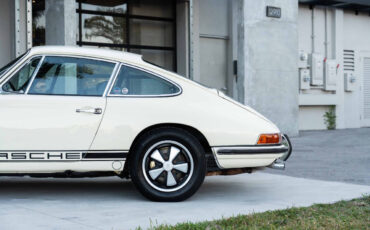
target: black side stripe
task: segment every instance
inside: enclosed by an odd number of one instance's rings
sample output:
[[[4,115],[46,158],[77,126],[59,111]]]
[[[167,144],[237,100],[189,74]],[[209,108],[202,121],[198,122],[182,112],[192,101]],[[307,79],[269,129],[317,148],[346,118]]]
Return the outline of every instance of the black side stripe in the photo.
[[[128,153],[129,152],[116,152],[112,153],[108,152],[91,152],[87,153],[83,153],[83,154],[82,158],[85,159],[124,159],[127,157]]]

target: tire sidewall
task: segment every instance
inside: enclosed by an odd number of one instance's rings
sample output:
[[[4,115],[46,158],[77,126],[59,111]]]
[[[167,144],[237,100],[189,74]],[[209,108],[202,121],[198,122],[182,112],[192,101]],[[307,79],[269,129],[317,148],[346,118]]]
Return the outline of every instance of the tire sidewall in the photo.
[[[143,136],[133,150],[133,155],[131,159],[131,176],[134,183],[143,195],[148,198],[155,201],[178,201],[185,200],[196,192],[202,183],[204,179],[206,171],[206,164],[203,149],[198,140],[185,130],[169,128],[164,129],[158,129]],[[142,166],[145,154],[152,146],[161,141],[165,141],[166,140],[175,141],[180,143],[188,149],[193,159],[193,173],[190,179],[185,186],[178,190],[171,192],[165,192],[157,190],[150,185],[145,178]]]

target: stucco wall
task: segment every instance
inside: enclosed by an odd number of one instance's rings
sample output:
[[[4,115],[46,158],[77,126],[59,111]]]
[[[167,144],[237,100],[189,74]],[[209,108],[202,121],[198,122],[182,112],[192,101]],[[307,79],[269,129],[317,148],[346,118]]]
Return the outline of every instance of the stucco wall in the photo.
[[[314,8],[314,19],[312,19],[312,11],[306,4],[299,7],[298,29],[299,35],[299,50],[308,53],[314,51],[320,53],[329,59],[335,59],[340,66],[337,71],[337,85],[335,91],[325,91],[322,86],[311,87],[309,90],[300,90],[299,100],[300,108],[299,113],[300,125],[300,129],[324,129],[322,116],[324,111],[322,106],[334,105],[336,108],[337,124],[337,128],[356,128],[366,126],[363,121],[362,101],[363,97],[362,88],[362,72],[363,66],[362,59],[365,57],[370,57],[370,45],[369,40],[370,34],[370,30],[364,28],[370,28],[370,17],[366,14],[362,13],[356,14],[355,11],[344,11],[340,9],[327,8],[327,41],[325,41],[325,8],[321,7]],[[355,87],[352,92],[346,92],[344,88],[344,73],[349,71],[344,70],[343,56],[344,50],[353,50],[355,54],[355,69],[354,73],[356,77]],[[312,20],[314,21],[314,37],[312,31]],[[312,46],[312,36],[314,39],[314,50]],[[327,46],[327,54],[325,55],[325,43]],[[307,119],[310,117],[315,117],[315,119]]]
[[[240,88],[244,87],[244,102],[251,106],[271,120],[284,132],[293,135],[298,135],[298,80],[297,76],[298,72],[298,35],[297,30],[298,0],[246,0],[240,2],[239,12],[241,13],[239,18],[238,53],[238,76],[244,76],[244,78],[237,83],[242,84]],[[266,17],[266,6],[271,6],[280,7],[282,11],[282,18],[270,18]]]

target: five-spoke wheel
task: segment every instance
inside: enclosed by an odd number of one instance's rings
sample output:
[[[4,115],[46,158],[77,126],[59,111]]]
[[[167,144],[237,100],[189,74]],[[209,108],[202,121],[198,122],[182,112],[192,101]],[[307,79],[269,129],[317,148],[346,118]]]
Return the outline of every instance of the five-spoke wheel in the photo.
[[[161,201],[180,201],[186,199],[195,193],[202,183],[204,179],[206,171],[206,167],[204,151],[198,140],[192,135],[185,130],[174,128],[159,128],[151,131],[142,136],[134,147],[131,153],[130,163],[130,174],[133,181],[136,186],[143,195],[152,200]]]
[[[144,156],[144,159],[142,163],[143,170],[145,178],[150,185],[154,188],[160,191],[166,192],[170,192],[175,191],[182,188],[188,182],[192,175],[194,166],[193,159],[188,149],[179,142],[169,140],[165,140],[157,143],[152,146],[148,150]]]

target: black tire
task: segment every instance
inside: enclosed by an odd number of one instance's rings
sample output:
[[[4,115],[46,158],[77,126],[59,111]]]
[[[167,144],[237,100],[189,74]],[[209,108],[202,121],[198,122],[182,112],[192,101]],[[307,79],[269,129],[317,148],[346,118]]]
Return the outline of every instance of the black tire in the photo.
[[[129,169],[132,180],[138,190],[147,198],[154,201],[164,201],[169,202],[182,201],[193,195],[199,188],[204,180],[206,172],[206,163],[204,151],[201,145],[197,139],[187,131],[179,128],[166,127],[154,129],[146,133],[137,141],[130,154]],[[162,158],[158,157],[159,153]],[[171,160],[174,155],[175,157]]]

